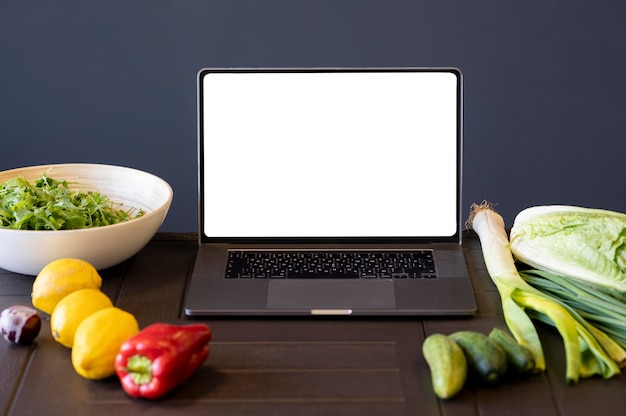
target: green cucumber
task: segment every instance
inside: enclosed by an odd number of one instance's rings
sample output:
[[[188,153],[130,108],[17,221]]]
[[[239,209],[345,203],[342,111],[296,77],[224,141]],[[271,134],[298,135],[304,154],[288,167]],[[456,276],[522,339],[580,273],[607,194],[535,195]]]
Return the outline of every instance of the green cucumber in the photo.
[[[467,372],[467,362],[463,350],[451,339],[447,336],[442,334],[432,334],[426,338],[422,346],[422,352],[430,368],[432,385],[435,393],[440,399],[448,399],[453,397],[461,391],[465,383]]]
[[[535,360],[532,351],[526,347],[520,344],[510,335],[506,332],[498,328],[494,328],[489,335],[489,338],[498,343],[505,353],[509,365],[519,374],[528,374],[534,371],[535,365]]]
[[[453,333],[449,337],[459,345],[465,354],[467,361],[468,367],[472,372],[478,376],[480,380],[487,384],[497,384],[502,380],[506,373],[508,365],[506,355],[500,346],[486,335],[478,332],[466,330]]]

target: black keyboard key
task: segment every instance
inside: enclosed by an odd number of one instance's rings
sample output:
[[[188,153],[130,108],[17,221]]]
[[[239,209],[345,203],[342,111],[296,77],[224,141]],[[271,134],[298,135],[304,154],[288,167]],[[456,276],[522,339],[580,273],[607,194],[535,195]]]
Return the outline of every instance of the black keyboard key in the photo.
[[[426,249],[425,251],[376,252],[372,253],[363,251],[339,252],[308,251],[304,252],[287,251],[283,252],[259,251],[234,251],[230,253],[227,265],[227,278],[294,278],[299,279],[328,278],[332,279],[341,278],[365,278],[369,279],[412,278],[436,278],[436,272],[432,252]]]
[[[287,278],[292,279],[311,279],[315,278],[334,279],[342,279],[346,278],[350,279],[355,278],[359,278],[359,274],[355,272],[345,272],[325,273],[321,273],[313,271],[309,271],[301,272],[295,271],[287,273]]]
[[[375,279],[379,277],[377,273],[367,272],[364,273],[360,275],[362,276],[359,277],[366,279]]]

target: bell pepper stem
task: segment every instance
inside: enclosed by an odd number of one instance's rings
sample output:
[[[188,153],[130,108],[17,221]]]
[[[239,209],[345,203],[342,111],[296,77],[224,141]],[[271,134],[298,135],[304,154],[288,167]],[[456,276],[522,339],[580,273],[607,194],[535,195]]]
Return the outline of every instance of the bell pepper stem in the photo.
[[[152,378],[152,360],[142,355],[137,354],[128,358],[127,365],[127,370],[132,379],[136,385],[146,384],[150,382]]]

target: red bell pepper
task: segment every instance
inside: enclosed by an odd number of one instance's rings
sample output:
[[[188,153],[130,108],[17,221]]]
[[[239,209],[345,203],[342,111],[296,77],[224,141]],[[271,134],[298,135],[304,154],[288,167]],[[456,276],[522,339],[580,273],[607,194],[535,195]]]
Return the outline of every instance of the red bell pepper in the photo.
[[[151,399],[160,398],[187,380],[209,356],[209,344],[212,334],[210,328],[203,324],[175,325],[163,323],[156,323],[147,327],[124,342],[120,349],[115,361],[115,369],[125,392],[131,396]]]

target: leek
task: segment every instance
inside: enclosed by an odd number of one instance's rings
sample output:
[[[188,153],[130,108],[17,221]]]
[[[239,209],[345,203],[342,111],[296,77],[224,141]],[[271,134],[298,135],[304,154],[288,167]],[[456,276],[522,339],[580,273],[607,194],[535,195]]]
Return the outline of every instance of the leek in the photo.
[[[532,351],[535,357],[535,371],[545,371],[545,358],[539,337],[531,318],[547,322],[555,326],[563,339],[566,358],[566,381],[576,383],[580,378],[598,374],[607,379],[620,372],[619,363],[626,361],[626,352],[608,336],[585,320],[557,298],[543,292],[527,283],[521,276],[516,266],[502,217],[493,209],[491,204],[485,202],[479,205],[473,203],[467,224],[468,228],[473,229],[479,237],[487,270],[501,297],[504,319],[510,331],[519,343]]]
[[[510,247],[515,259],[534,268],[580,280],[623,300],[626,300],[626,214],[603,210],[570,206],[549,205],[527,208],[518,214],[511,229]]]
[[[597,290],[592,286],[580,281],[540,270],[521,270],[520,274],[524,280],[544,293],[548,293],[558,298],[583,318],[610,337],[622,347],[626,349],[626,303],[619,300],[609,295]]]

